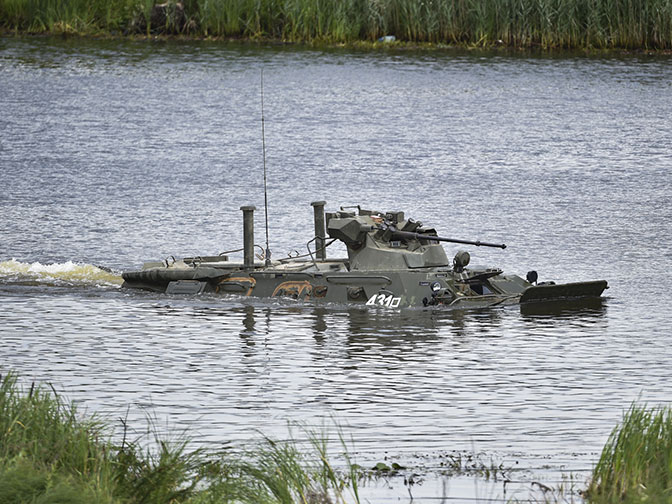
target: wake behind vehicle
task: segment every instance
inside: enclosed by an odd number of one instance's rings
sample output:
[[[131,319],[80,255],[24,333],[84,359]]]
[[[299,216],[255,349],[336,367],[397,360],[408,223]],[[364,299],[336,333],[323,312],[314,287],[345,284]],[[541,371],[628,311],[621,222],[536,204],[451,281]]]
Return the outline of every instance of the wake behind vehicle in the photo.
[[[244,225],[243,262],[231,262],[226,254],[215,256],[193,257],[145,263],[140,271],[123,272],[123,287],[175,294],[199,294],[205,292],[267,298],[287,297],[317,304],[327,303],[397,308],[439,306],[466,308],[514,304],[527,304],[566,300],[595,300],[608,288],[606,280],[558,284],[551,282],[537,283],[537,273],[531,270],[524,280],[521,276],[505,274],[498,268],[470,268],[470,253],[461,250],[449,261],[441,242],[503,248],[507,245],[440,237],[435,230],[405,216],[403,212],[382,212],[362,209],[359,205],[325,213],[325,201],[311,203],[314,209],[315,235],[308,243],[307,255],[271,260],[268,245],[260,261],[255,260],[254,227],[254,206],[242,206]],[[327,258],[327,247],[336,241],[342,242],[347,250],[347,258]]]

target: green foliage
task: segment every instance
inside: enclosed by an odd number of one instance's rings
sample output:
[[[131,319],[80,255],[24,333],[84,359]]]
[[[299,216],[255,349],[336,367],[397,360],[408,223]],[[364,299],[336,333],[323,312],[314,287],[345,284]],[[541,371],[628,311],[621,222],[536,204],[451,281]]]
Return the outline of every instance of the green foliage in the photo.
[[[364,40],[375,41],[383,35],[394,35],[400,41],[480,45],[504,45],[518,47],[569,48],[585,47],[606,48],[643,48],[672,49],[672,2],[668,0],[315,0],[184,0],[179,3],[180,25],[170,21],[170,11],[176,11],[177,0],[158,2],[154,0],[0,0],[0,26],[17,31],[60,33],[130,32],[135,33],[188,33],[205,36],[248,38],[271,38],[289,41],[318,41],[332,43],[346,43]],[[157,4],[165,5],[167,20],[162,23],[151,22]]]
[[[186,452],[187,441],[168,442],[155,437],[155,449],[142,447],[141,438],[116,446],[107,439],[107,426],[95,419],[81,417],[73,404],[62,400],[55,391],[33,386],[26,395],[19,389],[15,376],[10,374],[0,381],[0,502],[66,503],[131,502],[141,504],[172,502],[185,502],[196,493],[195,486],[200,480],[198,471],[200,462],[200,452]]]
[[[101,0],[0,0],[0,25],[10,29],[38,33],[48,32],[53,33],[95,33],[101,31],[112,31],[124,28],[124,23],[129,20],[136,0],[113,0],[109,2]]]
[[[327,455],[328,438],[324,434],[302,428],[303,437],[306,437],[309,446],[303,451],[299,449],[300,442],[290,437],[289,441],[278,441],[267,438],[253,450],[243,455],[241,461],[234,466],[239,479],[246,484],[239,486],[237,498],[241,503],[281,503],[344,504],[348,502],[360,502],[358,491],[358,481],[362,474],[355,464],[351,463],[341,430],[338,436],[345,453],[346,472],[335,470]]]
[[[24,456],[18,456],[0,468],[0,501],[4,504],[22,504],[28,502],[35,504],[110,504],[115,501],[85,480],[73,476],[64,471],[53,467],[48,468],[35,463]]]
[[[107,459],[107,454],[99,449],[99,440],[104,433],[104,427],[96,420],[80,420],[74,405],[62,403],[58,396],[52,397],[50,393],[39,387],[32,387],[27,395],[22,395],[16,384],[16,377],[9,375],[0,381],[0,460],[11,460],[18,456],[37,461],[43,466],[59,469],[78,474],[88,474],[99,471]]]
[[[59,396],[34,385],[26,395],[22,393],[16,383],[16,377],[10,374],[0,380],[0,502],[13,502],[56,503],[60,502],[85,503],[110,502],[110,496],[105,484],[110,462],[109,453],[101,442],[105,427],[95,419],[81,420],[74,405],[64,404]]]
[[[207,456],[202,450],[188,451],[188,441],[183,437],[171,442],[161,439],[150,421],[148,431],[154,438],[147,440],[145,434],[134,440],[127,440],[128,429],[124,420],[125,433],[121,445],[115,445],[106,437],[107,426],[95,419],[81,418],[73,404],[64,402],[54,391],[34,386],[25,394],[17,384],[16,376],[10,374],[0,379],[0,502],[4,504],[235,504],[290,504],[294,503],[331,504],[345,503],[346,489],[354,498],[346,502],[359,502],[357,491],[358,472],[346,455],[347,473],[343,474],[334,470],[327,456],[327,438],[314,432],[305,431],[311,450],[299,451],[300,442],[292,440],[281,442],[265,438],[261,444],[247,453],[217,457]]]
[[[116,484],[118,494],[133,502],[140,504],[145,504],[169,502],[184,502],[195,493],[194,489],[201,479],[198,474],[198,468],[201,462],[198,451],[194,452],[186,452],[187,441],[169,444],[164,441],[157,440],[158,446],[156,452],[147,448],[143,449],[139,444],[132,443],[118,450],[115,458],[113,479]]]
[[[596,503],[672,502],[672,411],[671,407],[650,409],[633,405],[624,416],[622,424],[613,430],[604,448],[598,463],[593,471],[592,480],[587,492],[589,502]]]

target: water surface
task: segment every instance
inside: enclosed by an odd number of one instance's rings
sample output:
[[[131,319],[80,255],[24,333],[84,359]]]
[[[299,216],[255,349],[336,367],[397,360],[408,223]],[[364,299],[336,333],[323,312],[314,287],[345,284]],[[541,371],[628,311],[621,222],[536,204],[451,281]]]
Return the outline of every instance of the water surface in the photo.
[[[87,409],[115,419],[126,414],[138,422],[148,410],[169,428],[188,428],[195,442],[213,448],[240,446],[265,434],[286,438],[288,419],[318,427],[338,421],[353,438],[357,457],[365,465],[386,459],[439,471],[442,455],[474,452],[516,468],[511,474],[526,499],[532,479],[555,485],[565,472],[584,480],[612,428],[633,400],[666,405],[670,400],[670,294],[663,277],[672,265],[669,240],[671,216],[672,60],[668,57],[536,56],[504,53],[317,50],[297,47],[229,44],[52,40],[0,38],[0,372],[19,371],[24,381],[50,381]],[[471,249],[472,261],[520,274],[535,268],[541,280],[572,281],[605,278],[611,284],[604,302],[576,310],[532,314],[515,308],[480,311],[413,310],[365,310],[213,297],[175,297],[119,290],[119,277],[91,267],[101,264],[117,272],[172,255],[204,255],[242,246],[241,204],[263,205],[259,77],[263,66],[271,246],[276,257],[304,248],[312,233],[312,200],[327,199],[329,209],[356,204],[382,210],[398,210],[435,227],[442,235],[507,243],[507,250]],[[445,494],[454,499],[512,496],[501,486],[430,477],[412,492],[416,502]],[[399,482],[370,488],[370,502],[411,498]],[[257,214],[257,233],[262,233],[263,215]]]

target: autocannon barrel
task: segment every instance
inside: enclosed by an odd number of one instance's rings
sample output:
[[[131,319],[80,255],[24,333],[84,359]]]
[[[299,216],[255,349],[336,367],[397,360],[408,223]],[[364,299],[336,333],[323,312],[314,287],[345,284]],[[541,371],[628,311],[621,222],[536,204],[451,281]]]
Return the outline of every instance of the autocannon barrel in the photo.
[[[438,241],[445,242],[482,246],[505,249],[507,245],[478,241],[464,240],[440,237],[426,234],[404,231],[394,230],[392,233],[392,238],[407,239],[417,239]]]

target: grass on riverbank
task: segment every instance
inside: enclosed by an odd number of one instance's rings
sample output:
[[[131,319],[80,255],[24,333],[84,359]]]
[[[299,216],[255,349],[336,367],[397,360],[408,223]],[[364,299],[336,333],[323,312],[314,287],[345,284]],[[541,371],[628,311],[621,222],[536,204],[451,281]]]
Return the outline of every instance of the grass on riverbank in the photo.
[[[326,440],[315,433],[308,433],[312,450],[301,453],[296,442],[278,442],[267,439],[248,453],[214,458],[200,450],[189,451],[186,439],[169,442],[156,438],[148,449],[145,438],[129,440],[125,437],[121,444],[112,443],[108,435],[109,427],[100,420],[81,417],[74,404],[62,400],[55,392],[34,386],[26,393],[17,384],[16,377],[11,374],[0,379],[0,501],[4,504],[42,504],[59,502],[76,504],[183,503],[187,504],[232,503],[305,503],[318,504],[359,502],[357,483],[358,477],[356,466],[347,460],[349,473],[342,474],[334,469],[326,455]]]
[[[16,377],[12,374],[0,378],[0,501],[4,504],[42,504],[62,502],[72,504],[216,504],[293,504],[342,504],[359,501],[358,482],[364,473],[346,456],[345,471],[335,470],[327,455],[327,439],[315,432],[305,432],[309,444],[301,450],[299,441],[280,442],[267,439],[245,453],[227,454],[215,457],[200,450],[191,451],[185,438],[169,442],[158,437],[129,439],[125,434],[120,444],[110,441],[108,425],[98,419],[83,417],[72,403],[63,400],[54,390],[32,386],[28,392],[18,387]],[[595,504],[609,503],[672,502],[672,408],[647,409],[633,405],[609,437],[585,494],[588,502]]]
[[[406,42],[495,46],[558,48],[672,49],[672,2],[667,0],[529,0],[192,0],[157,2],[153,0],[0,0],[0,27],[18,32],[64,34],[119,34],[140,33],[185,34],[198,37],[260,38],[296,42],[349,43],[375,40],[385,35],[394,35],[397,40]]]
[[[672,409],[668,407],[651,409],[633,405],[625,415],[622,423],[613,430],[602,452],[600,459],[593,472],[592,481],[587,491],[588,500],[592,503],[623,503],[656,502],[667,503],[672,502]]]

